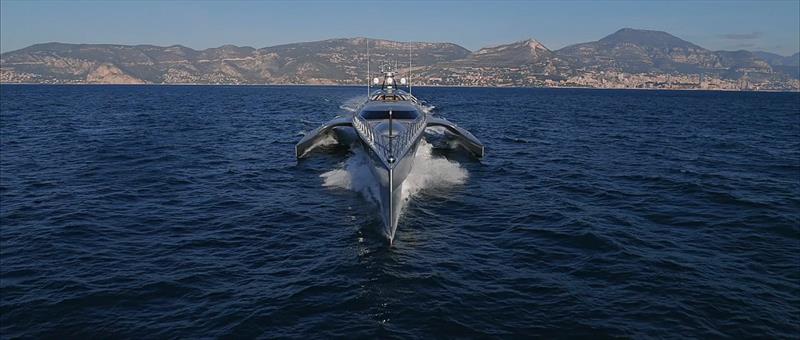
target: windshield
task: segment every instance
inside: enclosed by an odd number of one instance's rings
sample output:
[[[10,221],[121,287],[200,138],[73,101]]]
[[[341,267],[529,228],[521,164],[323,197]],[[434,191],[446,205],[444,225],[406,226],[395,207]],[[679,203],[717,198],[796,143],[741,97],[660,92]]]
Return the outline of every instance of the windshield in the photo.
[[[362,117],[368,120],[379,119],[389,119],[389,111],[377,110],[368,110],[366,111],[362,111],[361,114]],[[413,110],[392,110],[392,119],[414,119],[418,117],[418,112]]]

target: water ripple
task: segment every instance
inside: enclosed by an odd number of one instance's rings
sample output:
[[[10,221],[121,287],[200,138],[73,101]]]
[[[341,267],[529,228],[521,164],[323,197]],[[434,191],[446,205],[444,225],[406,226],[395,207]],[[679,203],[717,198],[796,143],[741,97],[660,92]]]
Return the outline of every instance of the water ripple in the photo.
[[[361,194],[326,182],[332,173],[346,168],[359,153],[332,147],[296,163],[292,149],[298,135],[339,114],[347,114],[363,96],[363,88],[335,87],[117,86],[0,86],[0,91],[0,337],[115,338],[168,337],[359,337],[382,338],[458,337],[739,337],[796,338],[800,316],[800,103],[799,94],[629,91],[416,88],[417,95],[437,105],[436,114],[454,120],[486,142],[488,156],[480,161],[440,150],[424,155],[435,167],[425,168],[408,202],[391,249],[376,232],[380,225],[375,206]]]

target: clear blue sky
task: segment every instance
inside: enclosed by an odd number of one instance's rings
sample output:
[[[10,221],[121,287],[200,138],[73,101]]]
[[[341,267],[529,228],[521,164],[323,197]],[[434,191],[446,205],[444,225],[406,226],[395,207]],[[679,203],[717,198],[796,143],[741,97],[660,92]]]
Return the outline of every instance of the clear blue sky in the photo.
[[[0,0],[0,50],[5,52],[44,42],[143,44],[168,45],[179,44],[198,49],[230,44],[262,47],[291,42],[320,40],[330,38],[364,36],[399,40],[455,42],[473,51],[484,46],[535,38],[553,50],[574,43],[596,40],[623,27],[663,30],[710,49],[737,49],[764,50],[786,55],[800,51],[800,0],[762,1],[693,1],[523,2],[415,2],[411,1],[325,2],[242,2],[184,1],[163,2],[147,1],[32,1]]]

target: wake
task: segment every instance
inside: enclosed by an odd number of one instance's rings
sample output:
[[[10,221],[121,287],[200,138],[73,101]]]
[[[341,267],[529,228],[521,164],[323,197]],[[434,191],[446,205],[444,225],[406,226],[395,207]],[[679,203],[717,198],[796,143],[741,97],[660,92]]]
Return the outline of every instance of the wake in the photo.
[[[441,157],[434,157],[432,153],[433,147],[422,138],[416,154],[413,167],[403,185],[402,197],[401,216],[409,200],[425,189],[448,187],[463,184],[468,176],[468,172],[457,163]],[[341,164],[341,167],[324,173],[320,175],[323,179],[323,186],[330,188],[339,188],[361,193],[364,198],[377,206],[378,205],[380,188],[370,169],[371,165],[365,150],[358,144],[352,148],[353,154]]]

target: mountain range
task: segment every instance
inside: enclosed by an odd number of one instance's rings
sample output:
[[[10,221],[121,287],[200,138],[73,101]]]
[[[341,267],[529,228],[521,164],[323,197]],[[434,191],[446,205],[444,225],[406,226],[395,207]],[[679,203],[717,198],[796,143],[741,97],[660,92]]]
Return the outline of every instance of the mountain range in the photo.
[[[787,57],[765,52],[735,51],[714,51],[706,49],[665,32],[624,28],[597,41],[575,44],[553,51],[534,39],[483,48],[473,52],[453,43],[403,42],[376,39],[352,38],[296,43],[260,48],[227,45],[203,50],[196,50],[179,45],[174,46],[51,43],[39,44],[0,55],[0,82],[53,83],[173,83],[216,84],[363,84],[366,80],[367,40],[373,74],[382,65],[396,68],[401,73],[409,72],[408,61],[412,61],[411,75],[414,83],[434,85],[515,86],[587,86],[604,87],[611,84],[627,84],[631,87],[659,86],[666,75],[669,85],[710,83],[722,86],[760,86],[764,88],[794,89],[800,78],[800,53]]]

